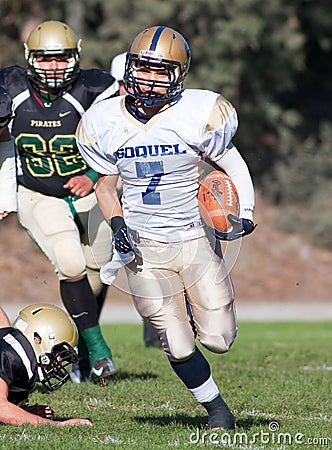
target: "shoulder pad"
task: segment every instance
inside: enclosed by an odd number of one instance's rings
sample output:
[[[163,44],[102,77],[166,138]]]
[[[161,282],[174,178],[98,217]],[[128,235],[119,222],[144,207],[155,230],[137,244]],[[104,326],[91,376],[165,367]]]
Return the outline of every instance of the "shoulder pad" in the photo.
[[[15,65],[16,66],[11,66],[4,69],[0,70],[0,85],[4,86],[8,94],[13,98],[28,87],[28,82],[27,69],[21,66]]]
[[[87,70],[81,70],[79,78],[84,86],[88,89],[95,91],[102,91],[113,84],[115,81],[114,77],[109,74],[108,72],[97,69],[89,69]]]

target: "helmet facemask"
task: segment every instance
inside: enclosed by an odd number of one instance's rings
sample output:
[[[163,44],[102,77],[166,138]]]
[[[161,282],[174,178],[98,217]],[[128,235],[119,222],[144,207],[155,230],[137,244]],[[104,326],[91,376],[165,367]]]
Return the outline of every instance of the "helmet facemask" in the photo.
[[[56,390],[69,380],[69,374],[67,369],[72,363],[77,363],[78,359],[77,354],[73,348],[67,342],[63,342],[55,345],[52,349],[50,353],[44,353],[39,356],[38,361],[38,367],[39,381],[45,386],[47,390],[52,391]]]
[[[142,52],[138,55],[129,53],[127,58],[124,81],[125,87],[131,95],[140,100],[145,106],[155,106],[161,103],[172,100],[180,93],[183,88],[183,78],[181,70],[181,64],[176,61],[167,60],[150,55],[153,52]],[[168,81],[153,79],[148,79],[139,76],[137,69],[141,67],[151,68],[164,71],[167,75]],[[162,87],[163,93],[157,91]]]
[[[35,89],[40,93],[49,93],[56,95],[74,81],[79,72],[79,68],[81,45],[81,41],[70,27],[64,23],[52,20],[43,22],[32,30],[25,44],[25,55],[28,65],[28,73]],[[58,63],[54,64],[51,58],[59,59]],[[59,68],[54,69],[55,65]]]
[[[67,49],[58,54],[56,53],[49,53],[41,51],[31,51],[28,58],[28,72],[34,85],[37,89],[44,88],[48,90],[54,90],[56,91],[61,90],[71,84],[77,76],[79,72],[79,63],[80,59],[77,49]],[[52,56],[56,57],[60,55],[66,55],[67,68],[47,69],[41,68],[37,58],[47,56]]]

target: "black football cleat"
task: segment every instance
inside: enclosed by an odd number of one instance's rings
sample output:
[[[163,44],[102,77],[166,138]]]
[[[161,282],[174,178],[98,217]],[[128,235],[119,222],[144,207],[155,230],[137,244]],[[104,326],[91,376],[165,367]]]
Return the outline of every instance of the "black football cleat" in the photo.
[[[208,429],[213,430],[223,429],[224,430],[235,430],[235,420],[234,416],[225,402],[219,394],[217,397],[210,402],[205,402],[201,404],[207,410],[208,414]]]

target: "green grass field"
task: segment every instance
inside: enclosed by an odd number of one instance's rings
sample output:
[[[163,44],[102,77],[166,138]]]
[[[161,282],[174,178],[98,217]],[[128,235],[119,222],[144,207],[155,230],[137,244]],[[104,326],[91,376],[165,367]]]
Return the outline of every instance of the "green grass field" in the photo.
[[[119,374],[104,387],[88,383],[77,385],[68,382],[62,389],[51,394],[34,392],[31,397],[31,403],[51,404],[56,413],[57,418],[90,417],[95,427],[68,427],[64,428],[44,426],[38,427],[27,426],[13,427],[1,425],[0,430],[0,449],[76,450],[117,448],[122,449],[189,449],[202,448],[247,449],[323,449],[332,448],[332,322],[306,323],[240,323],[238,337],[227,355],[215,355],[204,351],[211,363],[215,380],[237,419],[237,430],[233,432],[207,432],[205,426],[207,417],[203,408],[198,405],[172,371],[163,352],[158,349],[146,349],[143,344],[142,326],[138,324],[117,324],[104,326],[105,335],[111,344]]]

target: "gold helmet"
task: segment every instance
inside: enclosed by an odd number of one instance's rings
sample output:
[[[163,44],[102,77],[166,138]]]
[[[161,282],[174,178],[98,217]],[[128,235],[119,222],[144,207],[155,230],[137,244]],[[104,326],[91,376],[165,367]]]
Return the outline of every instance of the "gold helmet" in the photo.
[[[28,72],[35,86],[38,90],[42,87],[49,89],[62,89],[73,81],[77,76],[79,72],[80,52],[80,41],[72,29],[64,23],[57,21],[45,21],[33,29],[24,45],[25,47],[25,57],[28,63]],[[38,61],[38,57],[43,56],[56,56],[61,55],[66,56],[67,67],[64,69],[49,70],[41,69]]]
[[[171,100],[177,96],[183,88],[183,82],[188,72],[190,64],[191,56],[189,46],[181,34],[170,28],[163,26],[154,26],[143,31],[136,37],[132,43],[127,56],[124,78],[124,84],[127,91],[134,97],[139,99],[147,106],[153,106],[159,103]],[[154,67],[165,69],[168,75],[168,81],[150,80],[137,76],[137,68],[143,66]],[[165,88],[165,93],[162,94],[155,91],[155,88]]]
[[[75,349],[78,342],[78,331],[75,324],[67,312],[56,306],[47,304],[38,304],[25,307],[20,311],[12,326],[21,331],[29,341],[36,355],[38,365],[39,379],[48,390],[52,391],[58,388],[68,380],[69,376],[66,367],[73,363],[77,362],[77,355]]]

